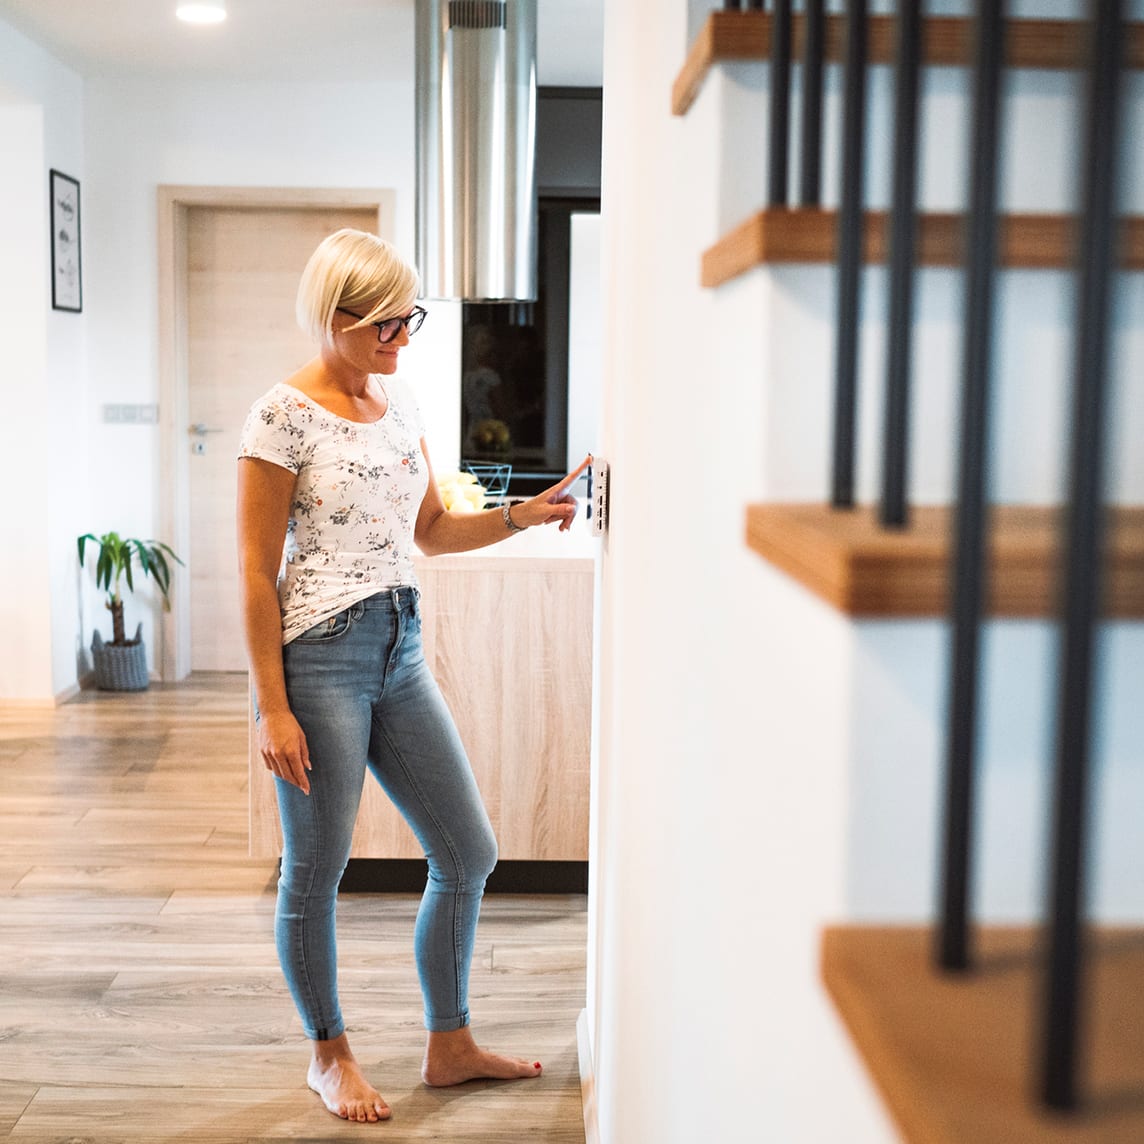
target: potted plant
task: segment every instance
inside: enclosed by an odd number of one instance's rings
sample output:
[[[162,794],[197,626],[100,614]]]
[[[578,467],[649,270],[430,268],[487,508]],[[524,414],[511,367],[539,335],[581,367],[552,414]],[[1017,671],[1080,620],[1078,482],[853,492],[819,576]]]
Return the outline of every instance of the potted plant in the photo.
[[[165,609],[170,610],[169,595],[171,573],[168,557],[179,563],[183,563],[167,544],[158,541],[122,538],[114,530],[97,537],[89,533],[77,538],[79,564],[84,565],[86,545],[89,540],[99,546],[95,573],[97,586],[108,593],[106,606],[112,613],[113,640],[106,643],[98,631],[93,633],[92,652],[98,687],[110,690],[143,690],[149,686],[141,622],[130,641],[125,634],[121,581],[125,581],[128,590],[134,591],[133,564],[137,563],[145,576],[154,579],[163,596]]]

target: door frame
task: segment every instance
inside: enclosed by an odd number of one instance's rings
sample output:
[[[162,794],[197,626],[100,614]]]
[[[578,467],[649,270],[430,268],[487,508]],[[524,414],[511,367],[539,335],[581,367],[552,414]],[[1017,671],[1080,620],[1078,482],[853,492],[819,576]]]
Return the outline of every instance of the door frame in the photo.
[[[197,207],[311,210],[369,208],[377,210],[377,234],[392,242],[394,233],[396,193],[394,189],[288,188],[159,185],[158,190],[158,346],[160,437],[159,496],[161,537],[184,555],[190,551],[189,386],[187,343],[187,244],[189,208]],[[164,683],[184,679],[191,671],[191,631],[188,569],[175,565],[170,612],[163,612],[158,631],[157,668]]]

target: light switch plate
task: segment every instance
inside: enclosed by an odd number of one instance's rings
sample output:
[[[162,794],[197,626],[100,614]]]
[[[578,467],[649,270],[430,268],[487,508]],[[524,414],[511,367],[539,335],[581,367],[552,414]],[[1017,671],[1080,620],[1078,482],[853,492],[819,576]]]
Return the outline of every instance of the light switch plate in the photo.
[[[591,526],[593,535],[603,537],[608,528],[610,472],[608,463],[599,456],[593,456],[591,468],[592,491],[591,496]]]

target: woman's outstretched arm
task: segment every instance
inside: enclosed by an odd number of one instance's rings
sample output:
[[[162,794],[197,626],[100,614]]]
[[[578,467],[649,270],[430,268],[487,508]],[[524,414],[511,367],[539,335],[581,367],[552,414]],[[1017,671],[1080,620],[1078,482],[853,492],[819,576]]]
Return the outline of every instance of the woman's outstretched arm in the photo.
[[[429,556],[472,550],[490,545],[506,538],[510,533],[505,524],[502,509],[496,508],[472,513],[450,512],[444,506],[433,472],[424,438],[421,443],[429,475],[429,485],[418,515],[415,527],[415,540],[422,552]],[[577,500],[567,491],[593,460],[589,454],[578,468],[534,498],[512,504],[510,517],[519,528],[558,523],[561,531],[566,531],[571,525],[577,511]]]

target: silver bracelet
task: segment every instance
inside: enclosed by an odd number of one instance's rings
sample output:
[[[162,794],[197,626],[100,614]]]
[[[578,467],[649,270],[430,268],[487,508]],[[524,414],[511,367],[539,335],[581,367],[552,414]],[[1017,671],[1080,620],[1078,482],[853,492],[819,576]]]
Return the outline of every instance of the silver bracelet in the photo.
[[[518,526],[512,519],[510,513],[510,505],[507,503],[502,506],[502,515],[505,524],[510,533],[517,533],[525,531],[527,526]]]

